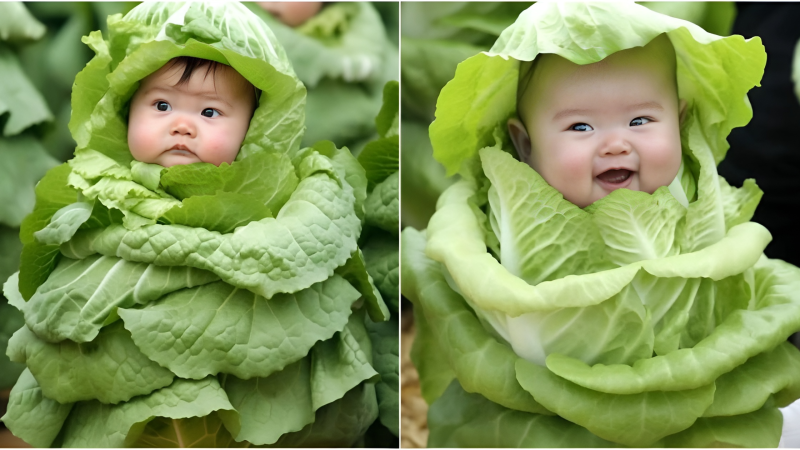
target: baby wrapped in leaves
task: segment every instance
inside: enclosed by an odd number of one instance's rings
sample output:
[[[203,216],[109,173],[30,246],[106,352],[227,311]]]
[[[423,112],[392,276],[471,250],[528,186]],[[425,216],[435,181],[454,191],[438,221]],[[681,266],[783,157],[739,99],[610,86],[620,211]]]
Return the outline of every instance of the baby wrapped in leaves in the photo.
[[[368,189],[364,170],[349,152],[325,141],[301,150],[306,92],[269,28],[240,4],[146,3],[125,15],[109,16],[109,37],[93,32],[83,40],[97,54],[76,78],[70,129],[78,145],[73,160],[50,171],[36,188],[36,209],[22,224],[23,255],[20,270],[3,285],[6,297],[25,315],[25,324],[9,341],[8,356],[28,366],[12,391],[5,423],[15,434],[35,446],[94,447],[147,446],[351,446],[379,415],[375,384],[382,377],[373,364],[373,343],[366,326],[389,319],[390,313],[367,271],[358,243]],[[229,66],[262,92],[234,162],[163,166],[134,160],[128,143],[128,105],[142,80],[175,58],[188,56]]]
[[[441,196],[425,233],[408,228],[403,234],[403,293],[414,301],[418,335],[413,354],[426,400],[432,403],[429,416],[430,446],[544,447],[645,446],[778,446],[783,419],[779,409],[800,398],[800,352],[785,339],[800,328],[800,269],[762,254],[771,237],[765,227],[749,221],[762,193],[751,179],[741,188],[731,187],[715,172],[728,147],[725,139],[732,128],[745,125],[753,115],[745,94],[760,81],[767,56],[758,38],[718,37],[688,22],[660,15],[634,4],[542,3],[522,12],[516,23],[504,31],[490,52],[477,55],[459,65],[455,77],[442,92],[430,133],[435,156],[449,172],[463,177]],[[581,66],[597,62],[621,50],[644,47],[664,34],[675,49],[678,97],[687,103],[680,128],[681,165],[673,182],[653,190],[617,189],[579,205],[566,199],[566,189],[552,187],[542,174],[508,154],[513,148],[503,129],[516,112],[521,64],[550,53]],[[567,131],[592,131],[586,122]]]

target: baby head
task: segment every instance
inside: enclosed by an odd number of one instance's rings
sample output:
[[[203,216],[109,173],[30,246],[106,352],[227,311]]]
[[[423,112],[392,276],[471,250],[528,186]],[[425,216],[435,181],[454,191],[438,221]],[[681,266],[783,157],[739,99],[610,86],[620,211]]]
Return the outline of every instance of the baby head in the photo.
[[[518,119],[509,119],[508,129],[521,160],[527,163],[568,200],[580,207],[586,207],[616,189],[624,188],[652,193],[659,187],[669,185],[677,175],[681,162],[680,119],[686,102],[678,99],[676,77],[676,59],[674,50],[667,36],[661,35],[645,46],[619,51],[596,63],[580,66],[552,53],[541,55],[527,67],[521,67],[518,91]]]
[[[232,163],[238,154],[257,103],[257,92],[253,85],[231,67],[214,61],[188,57],[181,57],[173,59],[158,70],[142,80],[131,101],[128,123],[128,143],[132,156],[138,161],[157,164],[167,167],[204,161],[219,166],[222,162]]]

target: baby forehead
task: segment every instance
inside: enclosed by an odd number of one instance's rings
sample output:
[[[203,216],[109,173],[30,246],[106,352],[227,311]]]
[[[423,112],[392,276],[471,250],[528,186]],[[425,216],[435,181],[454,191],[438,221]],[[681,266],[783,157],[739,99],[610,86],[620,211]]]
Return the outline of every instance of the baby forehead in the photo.
[[[519,90],[526,90],[532,84],[557,83],[561,84],[589,79],[593,81],[600,81],[606,76],[617,76],[627,74],[632,71],[636,71],[668,81],[674,81],[676,73],[676,58],[674,49],[668,37],[663,34],[657,37],[643,47],[635,47],[616,52],[597,62],[589,64],[577,64],[565,58],[555,54],[539,54],[533,62],[522,62],[520,68]]]

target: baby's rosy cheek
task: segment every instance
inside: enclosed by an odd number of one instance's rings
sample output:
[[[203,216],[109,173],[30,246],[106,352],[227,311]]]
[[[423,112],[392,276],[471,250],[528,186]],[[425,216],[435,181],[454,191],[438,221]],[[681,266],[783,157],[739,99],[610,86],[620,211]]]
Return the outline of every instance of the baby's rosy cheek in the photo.
[[[581,154],[577,152],[571,152],[559,158],[560,171],[563,176],[573,180],[577,180],[586,175],[591,175],[592,171],[591,163],[591,159],[585,157]]]
[[[238,148],[229,134],[225,133],[214,133],[207,138],[206,145],[208,162],[218,165],[223,162],[232,162],[238,152]]]
[[[153,128],[146,121],[138,120],[132,121],[129,128],[128,137],[128,143],[132,154],[137,160],[144,161],[150,159],[153,153],[157,151],[158,141]]]
[[[664,139],[660,144],[658,151],[653,156],[653,166],[658,170],[665,173],[663,175],[671,180],[676,175],[680,165],[681,157],[681,149],[679,140],[678,142],[668,139]]]

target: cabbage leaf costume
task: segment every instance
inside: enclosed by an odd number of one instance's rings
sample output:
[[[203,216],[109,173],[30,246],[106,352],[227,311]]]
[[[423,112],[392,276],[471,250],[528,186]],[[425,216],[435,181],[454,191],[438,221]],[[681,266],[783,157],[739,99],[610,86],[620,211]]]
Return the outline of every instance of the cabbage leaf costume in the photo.
[[[430,134],[436,159],[463,178],[443,193],[426,231],[403,231],[402,293],[413,301],[418,333],[412,355],[420,373],[423,395],[429,403],[430,446],[536,447],[657,446],[777,446],[783,421],[779,408],[800,397],[800,351],[785,340],[800,327],[800,269],[781,261],[767,259],[762,252],[772,237],[763,226],[749,221],[762,194],[752,179],[734,189],[715,170],[728,149],[726,138],[732,128],[745,125],[753,115],[745,94],[760,82],[767,56],[758,38],[718,37],[691,23],[665,16],[634,4],[541,2],[530,7],[502,34],[491,50],[465,60],[440,95]],[[582,210],[566,200],[530,167],[514,159],[504,124],[514,114],[520,61],[531,61],[540,53],[555,53],[577,64],[591,64],[619,50],[642,46],[666,32],[676,51],[678,95],[689,103],[681,130],[684,170],[674,183],[651,194],[620,189]]]
[[[25,325],[8,341],[8,357],[27,366],[13,390],[4,422],[15,434],[35,446],[94,447],[149,446],[351,446],[379,415],[375,384],[382,377],[373,364],[373,345],[366,323],[389,320],[389,312],[367,272],[357,241],[361,232],[367,184],[364,170],[350,153],[326,141],[300,150],[304,126],[305,90],[269,28],[240,4],[144,3],[127,14],[108,17],[109,37],[95,31],[83,40],[97,54],[75,80],[70,129],[77,143],[74,159],[48,172],[36,188],[36,209],[22,224],[23,255],[20,270],[4,284],[5,295],[25,316]],[[126,106],[141,80],[176,56],[193,56],[230,65],[263,92],[236,162],[219,166],[201,163],[169,168],[133,161],[127,146]]]

